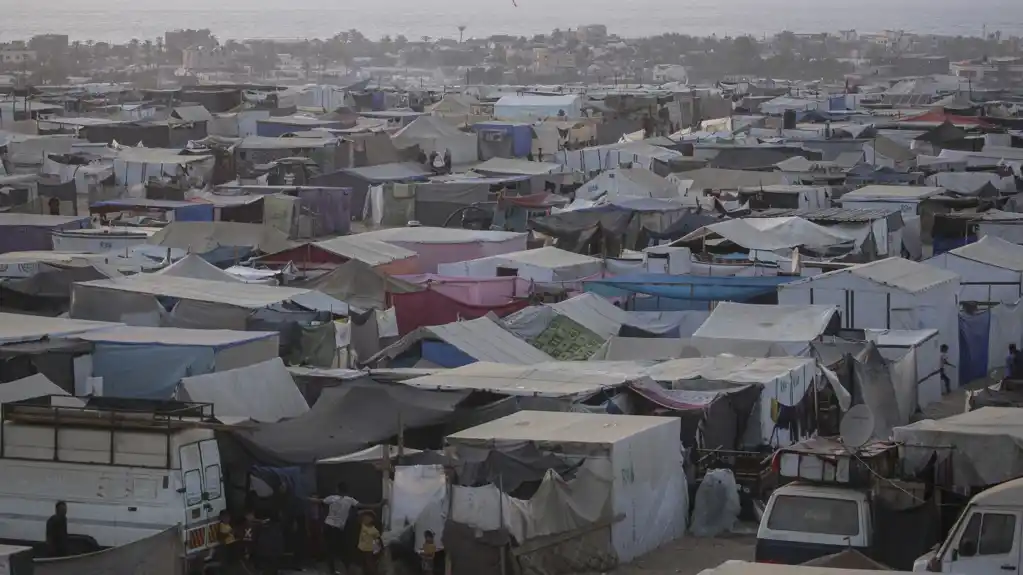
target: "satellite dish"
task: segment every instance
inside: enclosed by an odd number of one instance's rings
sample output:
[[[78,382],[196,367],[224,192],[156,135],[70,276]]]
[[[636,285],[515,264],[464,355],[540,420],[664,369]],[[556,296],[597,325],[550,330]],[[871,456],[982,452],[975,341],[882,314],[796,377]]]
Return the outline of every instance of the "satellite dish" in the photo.
[[[864,404],[859,404],[850,408],[843,418],[840,425],[840,434],[843,444],[853,449],[859,448],[868,442],[874,434],[875,418],[870,408]]]

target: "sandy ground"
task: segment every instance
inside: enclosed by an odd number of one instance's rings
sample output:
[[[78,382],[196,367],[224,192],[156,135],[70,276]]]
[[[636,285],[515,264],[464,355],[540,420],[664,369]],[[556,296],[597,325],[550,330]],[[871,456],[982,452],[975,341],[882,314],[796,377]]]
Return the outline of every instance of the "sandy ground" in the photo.
[[[630,564],[619,567],[607,575],[695,575],[703,570],[715,567],[728,560],[737,560],[752,561],[754,557],[755,535],[732,535],[715,538],[699,538],[687,536],[670,543]]]

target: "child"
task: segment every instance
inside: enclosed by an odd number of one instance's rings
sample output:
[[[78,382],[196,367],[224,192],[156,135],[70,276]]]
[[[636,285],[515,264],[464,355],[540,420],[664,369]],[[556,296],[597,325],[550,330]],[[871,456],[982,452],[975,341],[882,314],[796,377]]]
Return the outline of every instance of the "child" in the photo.
[[[434,540],[434,533],[428,530],[424,532],[424,540],[423,545],[419,552],[421,559],[421,573],[424,575],[433,575],[434,571],[435,559],[437,549]]]
[[[224,564],[227,569],[233,568],[238,559],[238,547],[233,528],[229,511],[225,509],[219,513],[219,521],[217,527],[217,540],[219,547],[216,551],[220,561]]]
[[[374,514],[370,511],[364,511],[360,517],[360,530],[358,544],[358,549],[362,562],[363,575],[377,575],[377,563],[378,555],[382,549],[382,543],[380,539],[380,533],[374,524]]]

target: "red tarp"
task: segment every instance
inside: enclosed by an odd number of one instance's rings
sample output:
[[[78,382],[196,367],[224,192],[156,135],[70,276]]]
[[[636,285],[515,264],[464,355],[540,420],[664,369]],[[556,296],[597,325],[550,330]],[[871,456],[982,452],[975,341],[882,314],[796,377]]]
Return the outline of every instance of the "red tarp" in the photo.
[[[965,126],[988,127],[991,125],[979,117],[947,114],[940,110],[933,110],[917,116],[904,118],[903,121],[909,123],[933,123],[940,124],[946,121],[958,126]]]
[[[404,336],[420,327],[443,325],[460,320],[474,319],[482,317],[492,311],[499,317],[507,316],[526,307],[529,303],[528,299],[509,300],[505,303],[490,305],[474,305],[461,302],[446,295],[430,290],[420,292],[406,293],[395,293],[391,295],[395,311],[400,336]]]

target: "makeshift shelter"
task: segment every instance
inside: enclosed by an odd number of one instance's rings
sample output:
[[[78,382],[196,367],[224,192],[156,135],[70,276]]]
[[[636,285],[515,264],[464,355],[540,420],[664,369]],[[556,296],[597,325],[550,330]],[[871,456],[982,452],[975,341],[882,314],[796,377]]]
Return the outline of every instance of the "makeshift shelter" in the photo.
[[[699,401],[700,391],[717,392],[730,387],[752,384],[760,386],[759,405],[753,409],[748,422],[738,422],[746,432],[739,440],[746,447],[769,446],[773,447],[786,446],[813,435],[817,429],[814,398],[819,379],[816,360],[806,358],[779,357],[767,358],[749,358],[724,355],[716,357],[675,359],[656,364],[643,370],[643,374],[673,390],[689,390],[694,404],[709,404],[708,398]]]
[[[479,141],[480,159],[487,160],[494,158],[526,158],[532,152],[535,133],[531,122],[518,122],[494,120],[473,123],[471,129],[479,135]]]
[[[246,259],[255,253],[273,253],[282,251],[293,246],[285,234],[274,228],[258,224],[227,222],[185,222],[177,221],[169,224],[151,237],[148,243],[154,246],[177,249],[196,254],[213,263]]]
[[[494,176],[508,175],[515,176],[539,176],[561,172],[561,164],[533,161],[511,158],[494,157],[472,167],[472,171],[483,175]]]
[[[785,276],[761,276],[755,277],[682,275],[637,273],[584,281],[585,291],[609,298],[617,297],[625,299],[622,307],[638,311],[709,310],[712,302],[733,301],[752,303],[774,303],[779,285],[795,281],[800,278]]]
[[[618,374],[603,374],[563,371],[548,367],[556,364],[541,366],[515,365],[484,362],[478,362],[472,364],[404,381],[404,385],[424,390],[485,392],[498,395],[552,398],[575,401],[580,401],[604,392],[611,392],[622,387],[634,378]]]
[[[442,275],[472,277],[489,277],[515,275],[524,279],[542,283],[553,283],[573,281],[600,275],[603,270],[603,263],[600,259],[570,252],[553,247],[545,247],[536,249],[508,253],[470,261],[442,264],[438,266],[438,273]]]
[[[348,314],[348,305],[312,290],[145,274],[122,278],[78,283],[73,286],[70,316],[76,319],[88,319],[106,321],[121,321],[130,325],[158,327],[165,326],[210,329],[248,329],[251,318],[260,310],[287,315],[289,305],[301,310],[321,311],[341,315]]]
[[[937,420],[925,420],[893,429],[893,439],[900,443],[900,456],[910,473],[920,471],[931,465],[951,464],[953,485],[962,488],[983,488],[1023,476],[1023,422],[1019,417],[1017,408],[1005,407],[984,407],[980,409]]]
[[[918,409],[922,409],[942,399],[943,387],[940,377],[940,354],[939,333],[936,329],[914,330],[878,330],[866,329],[863,334],[866,340],[874,343],[880,354],[887,360],[895,363],[908,357],[916,384],[900,403],[900,410],[908,404],[910,410],[902,414],[907,418]],[[1015,328],[1016,333],[1023,333],[1023,325]]]
[[[389,305],[390,294],[412,292],[422,289],[414,285],[381,272],[360,260],[352,260],[339,266],[330,272],[299,284],[303,288],[315,290],[346,303],[353,307],[364,310],[371,309],[386,309]]]
[[[438,265],[475,259],[525,250],[528,233],[431,227],[421,226],[383,229],[360,234],[360,238],[378,240],[410,250],[419,255],[419,273],[436,273]]]
[[[842,318],[842,327],[848,329],[902,329],[906,330],[935,329],[939,331],[940,344],[948,345],[952,365],[944,368],[953,388],[969,382],[959,380],[955,357],[959,357],[958,295],[960,287],[960,277],[952,272],[900,258],[888,258],[880,261],[857,265],[785,284],[778,287],[778,303],[786,305],[833,305],[838,307]]]
[[[578,94],[554,95],[520,94],[503,96],[494,105],[494,116],[498,119],[527,122],[550,118],[576,119],[582,117],[582,96]]]
[[[179,381],[184,377],[234,369],[268,360],[278,356],[279,338],[276,332],[249,332],[243,331],[134,327],[125,326],[80,334],[75,337],[93,343],[92,376],[102,378],[101,389],[92,391],[97,395],[126,398],[171,399]],[[89,391],[76,389],[76,394],[86,395]]]
[[[576,542],[586,549],[563,553],[583,562],[610,556],[609,566],[630,561],[685,534],[688,515],[688,499],[679,438],[680,424],[677,418],[524,411],[448,436],[446,443],[460,461],[483,462],[493,455],[512,461],[524,442],[534,446],[543,454],[583,460],[571,481],[549,475],[529,502],[510,498],[493,485],[481,488],[454,488],[450,520],[470,527],[507,530],[518,545],[528,545],[531,540],[585,528],[592,533]],[[508,513],[498,513],[499,506],[504,506]]]
[[[313,183],[338,187],[351,188],[351,203],[354,218],[361,220],[364,216],[367,199],[370,195],[372,189],[389,184],[424,181],[433,174],[429,167],[414,162],[396,162],[362,167],[346,168],[339,171],[325,174],[312,179]]]
[[[1023,298],[1023,247],[994,236],[985,236],[976,242],[967,244],[936,256],[923,263],[950,271],[962,277],[959,294],[960,301],[967,301],[997,303],[1013,303]]]
[[[575,193],[576,199],[595,201],[601,199],[611,200],[625,197],[654,198],[681,201],[680,191],[676,185],[664,178],[645,168],[633,167],[635,168],[616,168],[602,173],[592,180],[582,185]]]
[[[434,152],[442,156],[450,150],[453,164],[459,165],[473,163],[479,161],[478,142],[478,137],[476,133],[469,133],[461,131],[436,116],[424,115],[416,119],[393,135],[392,140],[397,148],[406,148],[414,146],[418,146],[422,152],[428,155]]]
[[[528,365],[550,361],[554,359],[507,331],[487,316],[476,319],[451,323],[445,325],[421,327],[362,363],[382,367],[382,361],[393,367],[411,367],[421,360],[435,366],[448,367],[457,367],[480,361],[511,364]]]
[[[880,209],[864,209],[835,207],[818,209],[786,209],[778,208],[754,212],[746,218],[769,217],[799,217],[822,227],[836,229],[841,233],[852,237],[859,253],[866,257],[901,254],[903,249],[903,231],[905,227],[902,214],[898,207],[891,207]]]
[[[33,214],[11,213],[0,213],[0,254],[21,251],[48,251],[53,249],[52,233],[61,230],[81,229],[89,227],[89,218],[85,216],[54,216]]]
[[[244,283],[242,280],[218,268],[195,254],[191,254],[154,273],[160,275],[189,278],[214,281],[240,283]]]
[[[798,185],[768,185],[759,187],[743,188],[737,190],[741,198],[748,201],[751,209],[755,210],[773,208],[802,209],[804,210],[830,208],[830,188],[826,186]]]
[[[113,161],[114,182],[117,187],[127,187],[146,183],[151,179],[171,179],[199,183],[207,182],[212,174],[214,165],[214,155],[183,154],[180,149],[148,148],[122,148]]]
[[[0,312],[0,344],[4,345],[46,339],[52,339],[73,336],[91,331],[110,329],[121,325],[120,323],[111,322],[91,321],[76,319],[46,317],[42,316],[5,313]]]
[[[232,369],[222,369],[212,373],[194,375],[182,378],[176,392],[176,399],[212,404],[215,416],[222,420],[229,418],[242,418],[260,422],[274,422],[300,416],[310,408],[279,356],[268,359]]]
[[[776,172],[767,172],[723,169],[717,168],[702,168],[679,173],[674,176],[684,182],[690,182],[686,188],[688,194],[698,197],[706,190],[718,191],[723,190],[739,190],[745,188],[785,184],[789,183],[783,174]]]
[[[906,215],[910,216],[921,214],[920,204],[927,199],[943,193],[944,189],[939,187],[899,185],[869,185],[842,195],[837,201],[845,208],[881,208],[898,207]]]
[[[780,344],[791,356],[806,356],[812,341],[819,339],[833,322],[837,313],[837,307],[821,305],[797,306],[773,305],[751,305],[721,301],[703,324],[692,336],[693,341],[698,344],[704,340],[711,340],[718,344],[722,340],[740,342],[767,342]]]
[[[418,257],[415,252],[397,245],[365,237],[360,235],[342,236],[308,243],[261,257],[259,261],[265,264],[281,266],[292,263],[301,270],[332,269],[352,261],[358,261],[382,273],[393,275],[416,273],[419,269]]]
[[[672,243],[673,246],[688,245],[693,248],[702,247],[708,250],[725,250],[731,253],[736,247],[750,252],[750,259],[768,257],[770,262],[773,258],[765,254],[755,255],[759,252],[774,252],[798,247],[808,250],[823,253],[831,252],[846,253],[853,249],[855,238],[839,230],[826,228],[797,217],[786,217],[782,218],[762,218],[732,219],[708,225]]]

